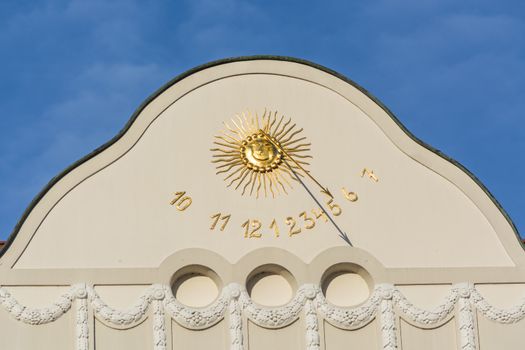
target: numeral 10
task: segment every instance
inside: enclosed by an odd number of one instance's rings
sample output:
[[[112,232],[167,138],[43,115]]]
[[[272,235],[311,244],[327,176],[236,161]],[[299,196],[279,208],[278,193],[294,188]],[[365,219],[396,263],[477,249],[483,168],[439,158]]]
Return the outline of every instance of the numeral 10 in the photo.
[[[182,211],[186,210],[192,203],[192,198],[188,196],[184,196],[186,195],[186,191],[182,191],[180,192],[176,192],[175,194],[175,198],[169,203],[173,206],[175,206],[177,210]]]

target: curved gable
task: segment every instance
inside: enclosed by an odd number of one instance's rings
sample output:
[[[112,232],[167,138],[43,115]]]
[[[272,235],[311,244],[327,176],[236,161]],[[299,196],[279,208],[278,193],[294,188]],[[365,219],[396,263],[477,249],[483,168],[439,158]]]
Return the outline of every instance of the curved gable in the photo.
[[[299,183],[292,183],[293,189],[286,195],[256,199],[227,187],[211,162],[214,137],[235,114],[246,112],[261,115],[267,110],[292,118],[312,145],[309,171],[329,186],[343,213],[334,218],[355,246],[367,252],[386,268],[431,268],[522,267],[524,255],[512,224],[483,186],[461,166],[439,154],[413,137],[382,104],[354,83],[324,68],[302,61],[271,57],[254,57],[220,61],[192,70],[163,87],[141,106],[124,131],[107,145],[69,169],[47,188],[29,210],[10,239],[10,246],[1,258],[3,269],[83,269],[156,268],[176,252],[192,248],[212,249],[231,263],[262,247],[279,248],[290,252],[307,263],[327,250],[345,245],[329,222],[317,222],[315,229],[307,230],[303,227],[301,234],[287,236],[286,219],[290,217],[299,222],[301,213],[318,208]],[[169,203],[176,191],[184,191],[192,200],[191,207],[181,212]],[[224,231],[210,230],[211,216],[217,213],[230,214],[231,219]],[[261,221],[261,238],[244,238],[243,222]],[[348,201],[342,192],[342,188],[359,194],[356,202]],[[281,235],[277,238],[271,225],[273,219],[280,225]],[[378,181],[366,173],[364,169],[374,173]],[[305,179],[308,186],[316,186],[310,179]],[[326,198],[316,193],[323,202]]]

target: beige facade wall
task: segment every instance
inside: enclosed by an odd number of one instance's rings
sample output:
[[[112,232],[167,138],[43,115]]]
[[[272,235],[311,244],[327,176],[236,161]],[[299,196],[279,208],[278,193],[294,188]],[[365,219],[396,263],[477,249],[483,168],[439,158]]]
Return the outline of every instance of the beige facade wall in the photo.
[[[237,349],[465,349],[521,349],[525,320],[525,255],[510,221],[482,185],[456,164],[429,149],[409,135],[385,108],[354,84],[318,67],[294,61],[262,58],[214,64],[186,76],[167,86],[139,110],[125,132],[109,145],[60,176],[28,212],[0,259],[0,349]],[[289,188],[273,198],[269,186],[266,196],[243,195],[217,174],[214,149],[214,141],[231,118],[242,113],[265,115],[270,111],[287,117],[309,144],[308,159],[304,182],[318,202],[294,179],[290,187],[281,186],[274,176],[271,190]],[[332,191],[331,200],[321,193],[308,173]],[[337,225],[322,217],[312,217],[322,205]],[[346,233],[353,246],[339,238],[340,230]],[[227,159],[231,153],[225,152],[217,158]]]

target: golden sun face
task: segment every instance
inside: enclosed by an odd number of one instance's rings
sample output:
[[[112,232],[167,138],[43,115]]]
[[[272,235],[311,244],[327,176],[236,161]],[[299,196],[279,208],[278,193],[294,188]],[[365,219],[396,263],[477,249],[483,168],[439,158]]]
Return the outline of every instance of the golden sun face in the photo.
[[[227,187],[235,186],[236,190],[241,189],[241,194],[254,195],[258,198],[263,193],[265,197],[270,194],[274,197],[280,194],[288,194],[287,189],[292,189],[291,180],[296,181],[296,176],[302,176],[301,172],[309,164],[304,160],[312,157],[306,154],[310,149],[311,144],[306,142],[306,137],[301,137],[302,128],[296,130],[296,124],[291,124],[291,117],[286,120],[284,116],[277,117],[277,112],[265,112],[260,119],[257,114],[243,113],[231,119],[231,124],[224,122],[225,129],[221,131],[221,135],[216,135],[214,143],[219,148],[212,148],[212,163],[216,164],[217,174],[226,174],[224,180],[228,182]]]
[[[241,154],[241,158],[246,166],[254,171],[259,171],[263,172],[270,171],[277,168],[282,161],[282,155],[277,147],[265,138],[265,134],[261,133],[257,133],[247,137],[243,142],[240,150]]]

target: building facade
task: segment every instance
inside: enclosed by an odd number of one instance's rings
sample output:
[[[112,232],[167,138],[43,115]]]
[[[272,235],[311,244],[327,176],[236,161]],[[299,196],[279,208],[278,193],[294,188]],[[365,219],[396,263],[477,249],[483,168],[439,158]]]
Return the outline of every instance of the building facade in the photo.
[[[269,56],[228,59],[198,67],[174,79],[143,103],[119,135],[57,176],[32,203],[0,254],[0,326],[2,349],[156,349],[391,349],[522,349],[525,326],[525,254],[513,223],[483,185],[468,171],[410,134],[384,105],[352,81],[323,67],[296,59]]]

